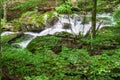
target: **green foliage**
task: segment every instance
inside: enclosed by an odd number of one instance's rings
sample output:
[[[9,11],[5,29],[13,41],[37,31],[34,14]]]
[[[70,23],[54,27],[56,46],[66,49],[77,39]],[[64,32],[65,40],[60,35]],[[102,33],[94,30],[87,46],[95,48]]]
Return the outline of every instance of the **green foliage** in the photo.
[[[75,37],[71,34],[65,33],[66,32],[61,33],[57,33],[53,36],[48,35],[46,36],[41,36],[34,39],[29,44],[26,49],[16,48],[13,45],[9,44],[2,44],[1,51],[2,56],[1,61],[3,71],[5,71],[7,75],[14,77],[14,76],[18,77],[19,80],[84,80],[82,79],[91,80],[116,80],[116,78],[120,79],[120,27],[106,27],[102,29],[97,33],[97,37],[93,40],[90,39],[90,37],[75,41],[79,44],[82,42],[86,42],[82,49],[70,48],[66,47],[62,42],[64,42],[64,39],[60,37],[55,37],[58,36],[62,36],[65,38],[69,39],[69,37]],[[44,16],[47,15],[46,19],[50,19],[51,18],[53,14],[52,12],[48,12],[44,14],[37,14],[37,12],[29,12],[24,14],[23,14],[20,20],[25,19],[29,19],[28,23],[42,23],[46,22]],[[71,13],[71,9],[70,4],[66,3],[63,4],[56,8],[57,13]],[[101,54],[100,55],[90,56],[88,52],[90,45],[91,41],[92,42],[95,50],[101,50]],[[27,4],[29,3],[22,3],[16,8],[15,9],[26,7],[23,9],[36,7],[36,3],[31,6]],[[114,13],[114,17],[117,23],[119,23],[119,13],[119,9],[116,9]],[[1,42],[5,42],[14,37],[13,35],[11,36],[2,36],[1,38]],[[13,24],[19,27],[21,22],[19,20],[15,20],[14,19]],[[27,36],[24,36],[16,40],[16,42],[19,42]],[[90,5],[86,7],[88,8],[92,7]],[[101,2],[105,0],[99,0]],[[55,51],[59,51],[59,55],[57,52]],[[25,22],[25,20],[22,21]],[[108,48],[106,49],[103,48]]]
[[[40,36],[42,37],[38,37],[34,39],[33,39],[27,47],[27,49],[33,52],[38,51],[42,52],[40,51],[46,52],[44,51],[49,50],[53,48],[54,50],[54,47],[57,47],[61,46],[61,41],[60,43],[61,40],[62,39],[54,36]],[[32,47],[31,48],[31,46],[32,46]],[[56,49],[57,49],[58,48],[56,48]]]
[[[82,38],[81,41],[86,43],[88,45],[84,47],[88,49],[88,50],[91,49],[90,46],[91,42],[94,47],[94,50],[111,49],[113,49],[117,46],[114,45],[118,45],[120,42],[120,37],[119,39],[120,35],[119,31],[120,33],[120,28],[119,27],[115,27],[111,26],[113,27],[105,27],[101,29],[101,30],[97,32],[97,36],[93,39],[89,38],[91,37],[86,38]]]
[[[2,43],[6,43],[13,38],[17,36],[14,34],[13,35],[9,35],[1,36],[1,40],[0,38],[1,42]]]
[[[32,54],[32,53],[25,49],[15,48],[7,44],[2,47],[2,62],[3,70],[6,70],[7,68],[7,74],[13,76],[17,75],[21,77],[21,79],[23,78],[26,80],[48,80],[52,79],[57,80],[67,80],[65,79],[74,80],[81,80],[86,77],[87,77],[87,80],[114,80],[114,78],[120,77],[120,72],[116,71],[116,69],[119,70],[120,68],[120,59],[119,61],[120,55],[120,48],[113,51],[106,50],[106,51],[104,50],[102,55],[90,56],[87,51],[88,50],[82,49],[76,49],[68,48],[63,46],[62,49],[61,53],[58,55],[54,54],[51,50],[47,50],[46,53],[45,53],[38,51]],[[49,40],[48,37],[46,37],[48,39],[46,42],[50,41]],[[112,52],[112,55],[108,54],[108,53]],[[45,46],[44,48],[46,48]],[[53,40],[53,37],[52,38]]]
[[[19,9],[23,10],[32,9],[32,10],[35,9],[42,0],[28,0],[23,3],[20,3],[20,4],[12,8],[12,10]]]
[[[115,25],[119,27],[120,27],[120,6],[118,6],[117,10],[116,8],[113,14],[113,16],[117,24]]]
[[[20,19],[21,22],[19,23],[23,24],[24,22],[24,24],[29,25],[30,24],[35,26],[39,28],[39,30],[44,29],[44,27],[47,21],[51,19],[56,13],[52,11],[47,12],[43,14],[40,14],[36,11],[29,11],[23,14],[22,15]]]
[[[71,12],[71,8],[70,4],[66,3],[64,3],[59,6],[55,8],[58,13],[62,14],[66,13],[64,14],[68,13],[71,13],[72,11]]]
[[[30,77],[28,76],[23,78],[26,80],[49,80],[49,78],[44,75],[40,75],[42,76],[35,76]]]
[[[22,27],[21,23],[19,19],[15,19],[11,21],[12,27],[13,25],[13,30],[16,31],[20,31]]]
[[[110,56],[109,56],[105,54],[94,56],[92,57],[93,61],[92,59],[93,63],[93,64],[90,69],[92,72],[89,74],[94,78],[90,78],[90,80],[95,79],[97,79],[98,80],[99,77],[99,80],[102,80],[100,79],[109,80],[115,80],[110,77],[111,76],[112,76],[116,74],[116,75],[120,76],[120,75],[117,74],[120,74],[120,73],[113,73],[112,70],[116,68],[120,68],[120,60],[117,59],[120,57],[120,56],[118,56],[120,53],[119,52],[115,52],[114,55]]]
[[[0,18],[2,18],[3,13],[3,9],[0,8]]]

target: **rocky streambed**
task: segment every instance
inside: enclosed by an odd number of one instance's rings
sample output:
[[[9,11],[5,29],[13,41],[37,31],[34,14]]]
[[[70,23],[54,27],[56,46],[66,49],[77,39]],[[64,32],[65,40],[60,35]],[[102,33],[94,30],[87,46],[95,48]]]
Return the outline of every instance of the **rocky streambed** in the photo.
[[[13,26],[12,28],[9,28],[13,30],[3,32],[1,35],[2,37],[5,36],[14,35],[14,38],[10,39],[11,41],[12,39],[13,44],[18,45],[23,48],[26,48],[27,46],[31,41],[32,40],[38,36],[52,35],[60,32],[67,32],[73,35],[74,36],[81,34],[81,35],[85,35],[90,31],[91,27],[91,16],[90,14],[84,15],[73,14],[71,15],[59,15],[55,12],[51,12],[43,14],[39,15],[41,14],[33,14],[36,12],[31,12],[27,13],[23,15],[22,16],[19,20],[19,24],[21,24],[19,28],[20,29],[17,29],[13,28],[17,26]],[[96,29],[100,28],[114,25],[115,23],[110,13],[105,13],[101,14],[97,14],[97,20]],[[17,41],[14,41],[17,38],[22,38]],[[19,35],[20,33],[20,37]],[[9,41],[9,39],[7,40]],[[15,31],[17,32],[14,32]]]

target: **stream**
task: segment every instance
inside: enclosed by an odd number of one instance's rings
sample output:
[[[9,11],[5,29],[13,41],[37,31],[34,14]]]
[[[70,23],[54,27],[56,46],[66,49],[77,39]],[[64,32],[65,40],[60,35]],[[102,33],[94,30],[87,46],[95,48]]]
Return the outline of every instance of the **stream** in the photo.
[[[26,48],[27,46],[30,42],[32,40],[38,36],[44,36],[49,34],[52,35],[56,33],[56,32],[60,32],[64,31],[70,33],[74,34],[72,35],[77,35],[81,34],[85,35],[89,30],[91,28],[91,24],[90,19],[91,21],[91,16],[90,14],[86,15],[86,17],[83,16],[85,15],[78,16],[80,15],[75,14],[73,15],[74,17],[66,15],[60,15],[58,22],[54,25],[49,28],[46,28],[46,29],[42,31],[37,33],[33,32],[24,32],[25,35],[30,35],[30,37],[24,40],[24,38],[21,42],[17,43],[14,44],[17,44],[23,48]],[[101,14],[97,14],[97,18],[98,20],[96,24],[96,30],[101,21],[103,21],[103,22],[100,27],[101,28],[107,26],[111,26],[115,24],[114,20],[110,13],[105,13]],[[8,31],[4,32],[0,35],[2,36],[14,34],[16,34],[15,32],[11,32]],[[84,20],[85,18],[86,22]]]

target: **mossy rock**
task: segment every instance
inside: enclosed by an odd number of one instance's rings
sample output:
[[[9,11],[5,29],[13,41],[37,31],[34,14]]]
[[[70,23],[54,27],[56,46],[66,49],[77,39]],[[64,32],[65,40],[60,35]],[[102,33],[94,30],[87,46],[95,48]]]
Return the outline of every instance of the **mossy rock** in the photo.
[[[44,52],[46,53],[46,51],[51,50],[56,53],[62,52],[61,51],[62,46],[61,42],[61,38],[53,36],[39,36],[41,37],[37,37],[30,42],[27,47],[28,50],[34,53],[35,52],[39,52],[37,53]]]
[[[13,26],[11,30],[9,31],[21,31],[22,26],[19,20],[20,19],[13,19],[15,20],[11,21],[12,26]]]
[[[33,31],[40,30],[38,31],[44,30],[46,26],[48,26],[49,23],[51,27],[53,25],[55,24],[53,24],[51,25],[52,22],[55,23],[59,20],[58,19],[56,20],[52,20],[52,21],[50,20],[55,18],[53,18],[56,14],[56,13],[51,11],[49,12],[44,13],[40,13],[33,11],[29,12],[27,12],[22,15],[20,19],[22,25],[23,23],[24,26],[22,30],[29,31]]]
[[[27,49],[32,52],[35,53],[39,53],[43,52],[48,53],[46,52],[50,50],[57,54],[60,52],[61,52],[62,46],[66,46],[70,47],[74,46],[69,44],[74,44],[70,42],[73,42],[70,40],[74,40],[74,35],[71,34],[66,32],[60,32],[62,33],[57,33],[54,35],[53,36],[49,35],[43,36],[39,36],[34,39],[28,44]]]
[[[4,44],[8,42],[10,40],[17,36],[17,34],[13,34],[9,35],[1,36],[1,43]]]
[[[72,38],[76,37],[72,34],[64,31],[62,32],[57,32],[53,35],[62,37],[66,38],[69,38],[74,37]]]
[[[63,29],[70,29],[71,28],[71,24],[69,23],[63,23]]]

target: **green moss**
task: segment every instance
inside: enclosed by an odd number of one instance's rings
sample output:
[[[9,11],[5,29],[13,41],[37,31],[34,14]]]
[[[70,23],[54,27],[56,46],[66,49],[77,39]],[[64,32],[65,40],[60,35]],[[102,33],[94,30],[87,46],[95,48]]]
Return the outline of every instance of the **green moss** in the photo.
[[[47,19],[49,19],[53,17],[53,15],[58,14],[56,12],[52,11],[48,12],[47,11],[44,15],[44,16],[47,15]]]
[[[62,39],[54,36],[40,36],[42,37],[38,37],[32,40],[27,47],[27,49],[33,52],[37,52],[35,51],[39,52],[43,51],[44,52],[47,50],[52,50],[50,49],[54,48],[58,46],[61,46],[61,41],[60,43],[61,40]]]
[[[43,30],[45,28],[46,24],[46,22],[52,18],[54,16],[55,12],[49,11],[51,12],[41,13],[33,11],[25,13],[21,16],[20,20],[21,24],[30,25],[34,25],[34,28],[35,26],[38,30]],[[36,30],[35,28],[33,29]]]
[[[7,42],[16,36],[17,35],[7,35],[5,36],[1,36],[1,42],[3,43]]]
[[[12,31],[20,31],[22,26],[22,25],[19,19],[13,19],[15,20],[11,21],[11,23],[13,27],[12,26]]]
[[[120,48],[115,50],[105,51],[101,52],[103,53],[102,55],[90,56],[87,51],[86,49],[75,49],[64,47],[62,47],[62,52],[58,55],[53,54],[50,50],[47,50],[46,53],[41,52],[41,51],[35,53],[39,53],[40,54],[36,54],[32,53],[25,49],[15,48],[9,45],[7,45],[3,47],[2,52],[2,56],[1,63],[2,61],[3,70],[6,70],[7,68],[7,74],[11,76],[15,76],[18,75],[17,79],[23,80],[23,77],[25,80],[29,80],[33,79],[38,80],[36,79],[52,80],[50,79],[59,80],[69,79],[76,80],[82,80],[84,75],[88,80],[95,80],[93,79],[104,80],[114,80],[114,78],[112,77],[119,78],[120,76],[120,71],[119,73],[120,65],[120,59],[119,61],[120,55]],[[53,36],[49,37],[47,36],[45,37],[44,38],[44,42],[46,42],[47,44],[43,43],[46,45],[48,44],[48,42],[56,42],[54,41],[59,39]],[[113,55],[107,54],[110,52],[115,54],[111,54]],[[43,39],[39,40],[37,41],[42,41]],[[36,47],[40,47],[38,44]],[[31,47],[33,46],[32,44]],[[50,39],[51,37],[51,41]],[[49,40],[46,40],[47,39]]]
[[[27,12],[22,14],[21,18],[25,18],[27,16],[31,16],[35,14],[37,12],[33,11],[29,11]]]

